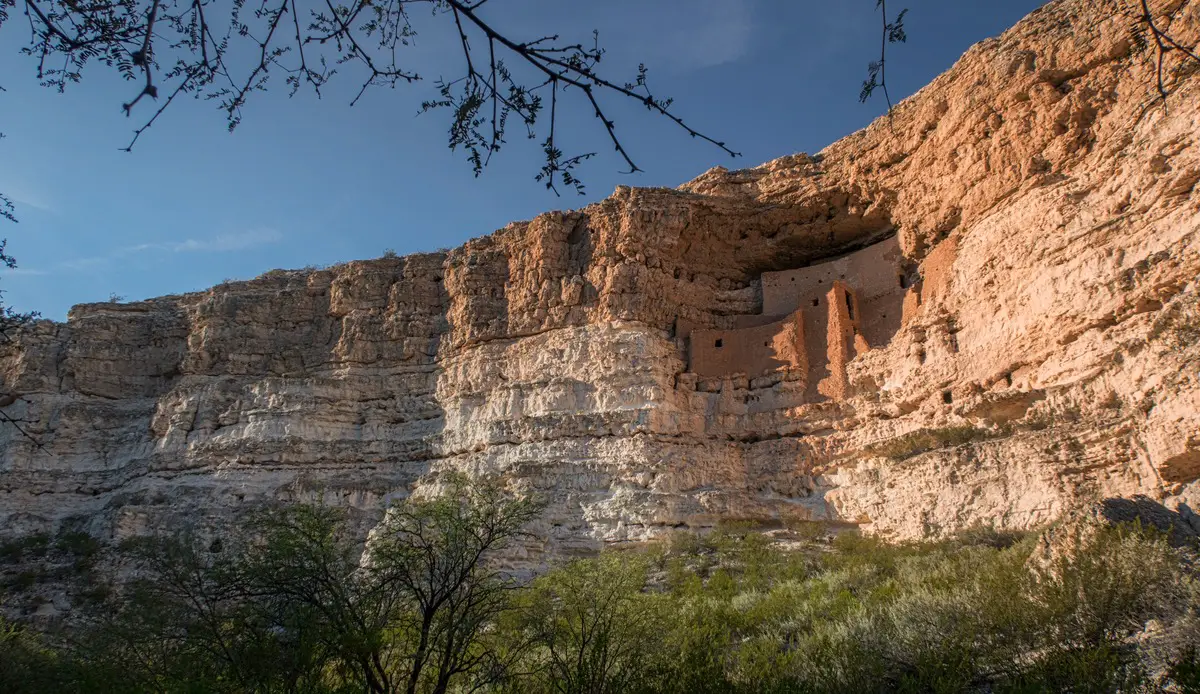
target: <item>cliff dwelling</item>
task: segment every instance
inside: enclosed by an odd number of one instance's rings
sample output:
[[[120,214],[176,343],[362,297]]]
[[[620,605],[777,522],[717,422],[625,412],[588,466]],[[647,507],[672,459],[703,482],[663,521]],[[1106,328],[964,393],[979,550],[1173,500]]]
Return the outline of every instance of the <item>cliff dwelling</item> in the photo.
[[[677,323],[676,336],[687,341],[688,371],[705,378],[721,378],[741,373],[752,378],[783,371],[804,383],[807,400],[840,399],[847,395],[846,365],[855,357],[873,347],[885,345],[901,326],[904,298],[910,288],[896,236],[846,255],[803,268],[765,273],[761,276],[762,314],[733,316],[730,329],[702,328],[681,319]]]

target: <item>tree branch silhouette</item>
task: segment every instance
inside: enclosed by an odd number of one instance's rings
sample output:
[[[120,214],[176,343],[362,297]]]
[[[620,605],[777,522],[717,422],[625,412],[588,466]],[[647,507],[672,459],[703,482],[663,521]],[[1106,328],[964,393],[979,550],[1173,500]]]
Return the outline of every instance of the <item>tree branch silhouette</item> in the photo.
[[[672,110],[672,100],[657,98],[646,85],[644,65],[635,81],[619,82],[598,71],[604,51],[593,38],[593,45],[559,41],[558,35],[518,41],[480,13],[493,7],[480,0],[197,0],[22,0],[29,21],[30,43],[21,51],[38,59],[38,76],[43,85],[63,90],[81,80],[86,66],[99,64],[142,86],[121,108],[131,116],[146,97],[157,102],[164,82],[168,96],[137,129],[123,150],[129,151],[181,95],[217,102],[231,131],[241,122],[245,105],[255,92],[266,90],[275,74],[284,74],[291,96],[307,85],[320,98],[324,86],[341,69],[357,66],[364,78],[350,105],[356,104],[371,87],[418,82],[422,76],[400,64],[400,52],[417,34],[409,15],[416,5],[432,9],[434,18],[454,22],[466,72],[461,78],[435,82],[439,97],[422,103],[421,112],[442,109],[451,111],[448,146],[465,151],[478,176],[504,144],[509,116],[519,119],[530,138],[542,123],[544,93],[577,91],[630,173],[641,171],[607,111],[602,94],[637,102],[694,138],[708,142],[733,157],[738,154],[723,142],[698,131]],[[556,192],[559,181],[584,191],[574,169],[596,152],[566,156],[549,135],[541,146],[547,161],[534,178]],[[487,61],[480,61],[471,37],[487,42]],[[553,131],[562,110],[550,108],[548,131]],[[213,23],[216,8],[227,25],[222,34]],[[51,59],[63,59],[62,67],[51,67]],[[290,13],[289,30],[280,31]]]
[[[892,113],[893,105],[886,81],[887,46],[891,43],[902,43],[907,41],[904,25],[904,21],[908,8],[903,9],[893,22],[889,22],[887,17],[886,0],[876,0],[876,7],[880,12],[882,25],[880,55],[879,60],[870,62],[868,66],[868,78],[863,82],[859,97],[860,103],[868,101],[876,89],[882,89],[887,103],[889,118]]]
[[[19,421],[11,417],[0,408],[0,418],[7,422],[17,429],[17,431],[36,446],[35,447],[51,455],[53,455],[37,438],[32,435],[20,425]]]
[[[1200,58],[1195,51],[1183,45],[1160,27],[1149,6],[1148,0],[1139,0],[1140,4],[1136,12],[1136,19],[1140,26],[1140,31],[1135,29],[1135,38],[1143,50],[1147,45],[1144,32],[1148,31],[1153,39],[1155,46],[1155,84],[1158,98],[1165,106],[1169,93],[1164,75],[1164,62],[1169,53],[1177,51],[1183,54],[1185,61],[1189,60],[1200,67]]]

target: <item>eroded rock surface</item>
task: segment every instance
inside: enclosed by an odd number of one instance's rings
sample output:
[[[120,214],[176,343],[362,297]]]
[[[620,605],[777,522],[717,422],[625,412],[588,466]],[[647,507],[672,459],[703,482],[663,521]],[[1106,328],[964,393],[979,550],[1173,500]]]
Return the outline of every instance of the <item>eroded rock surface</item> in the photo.
[[[373,513],[451,470],[500,476],[516,491],[542,493],[550,502],[534,554],[588,552],[604,543],[644,539],[674,527],[704,528],[722,519],[833,519],[898,539],[943,534],[980,522],[1015,529],[1035,527],[1093,499],[1141,494],[1169,505],[1200,503],[1200,79],[1174,55],[1167,58],[1168,108],[1156,101],[1153,55],[1135,51],[1128,17],[1114,0],[1064,0],[1050,3],[1000,37],[977,44],[950,70],[880,121],[812,156],[793,155],[741,172],[715,168],[677,190],[619,188],[608,199],[574,212],[545,214],[441,253],[349,263],[321,271],[274,272],[200,293],[134,303],[77,305],[65,324],[42,322],[0,354],[2,389],[25,398],[5,409],[46,446],[38,450],[9,426],[0,427],[0,526],[9,534],[74,525],[113,539],[204,518],[214,523],[264,499],[322,499]],[[727,334],[767,352],[690,371],[691,340]],[[1151,3],[1176,40],[1193,47],[1200,36],[1200,0]],[[818,293],[773,293],[772,282],[821,276],[834,271]],[[835,259],[881,242],[897,249],[877,266]]]

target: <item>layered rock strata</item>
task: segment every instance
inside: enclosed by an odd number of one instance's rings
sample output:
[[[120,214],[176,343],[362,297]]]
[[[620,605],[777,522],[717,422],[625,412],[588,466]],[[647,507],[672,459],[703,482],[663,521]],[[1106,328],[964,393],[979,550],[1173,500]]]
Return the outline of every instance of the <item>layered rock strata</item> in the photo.
[[[953,68],[876,123],[812,156],[792,155],[745,171],[712,170],[677,190],[619,188],[607,199],[577,211],[548,213],[440,253],[354,262],[318,271],[273,272],[199,293],[134,303],[77,305],[65,324],[40,322],[0,354],[1,389],[24,398],[5,409],[45,446],[37,449],[10,426],[0,428],[0,527],[10,534],[76,526],[113,539],[205,518],[215,524],[265,499],[322,499],[373,514],[453,470],[500,477],[516,492],[542,494],[549,504],[531,552],[573,553],[727,520],[837,520],[895,539],[940,535],[980,522],[1011,529],[1038,526],[1091,499],[1133,494],[1200,507],[1200,78],[1176,53],[1166,57],[1167,105],[1158,100],[1153,56],[1131,39],[1132,20],[1114,0],[1053,1],[1001,36],[973,46]],[[693,341],[747,330],[766,352],[697,367]],[[1193,47],[1200,36],[1200,0],[1150,3],[1176,41]],[[824,277],[830,284],[791,293],[776,286],[790,277]],[[803,303],[822,296],[829,306],[817,314]]]

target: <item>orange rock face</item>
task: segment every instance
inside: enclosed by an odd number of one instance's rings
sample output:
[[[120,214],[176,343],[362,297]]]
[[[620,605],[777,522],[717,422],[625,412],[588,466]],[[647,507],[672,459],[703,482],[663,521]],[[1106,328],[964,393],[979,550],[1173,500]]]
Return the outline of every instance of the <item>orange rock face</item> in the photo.
[[[357,262],[313,272],[277,272],[203,292],[136,303],[78,305],[65,324],[41,323],[0,355],[1,390],[25,396],[5,409],[46,445],[37,451],[8,426],[0,430],[0,520],[9,533],[76,524],[115,538],[200,518],[214,524],[264,498],[321,499],[374,513],[452,470],[502,477],[516,492],[542,494],[549,503],[530,562],[543,552],[570,553],[724,520],[841,520],[893,538],[937,536],[977,523],[1029,529],[1096,497],[1142,493],[1167,503],[1200,502],[1200,73],[1167,56],[1167,107],[1156,101],[1153,55],[1138,52],[1116,1],[1062,0],[1050,3],[1001,36],[973,46],[954,67],[878,122],[812,156],[795,154],[742,172],[715,169],[676,190],[620,188],[600,204],[517,223],[446,253]],[[1152,2],[1177,41],[1193,47],[1200,38],[1200,0]],[[694,340],[741,345],[732,359],[697,362]]]

